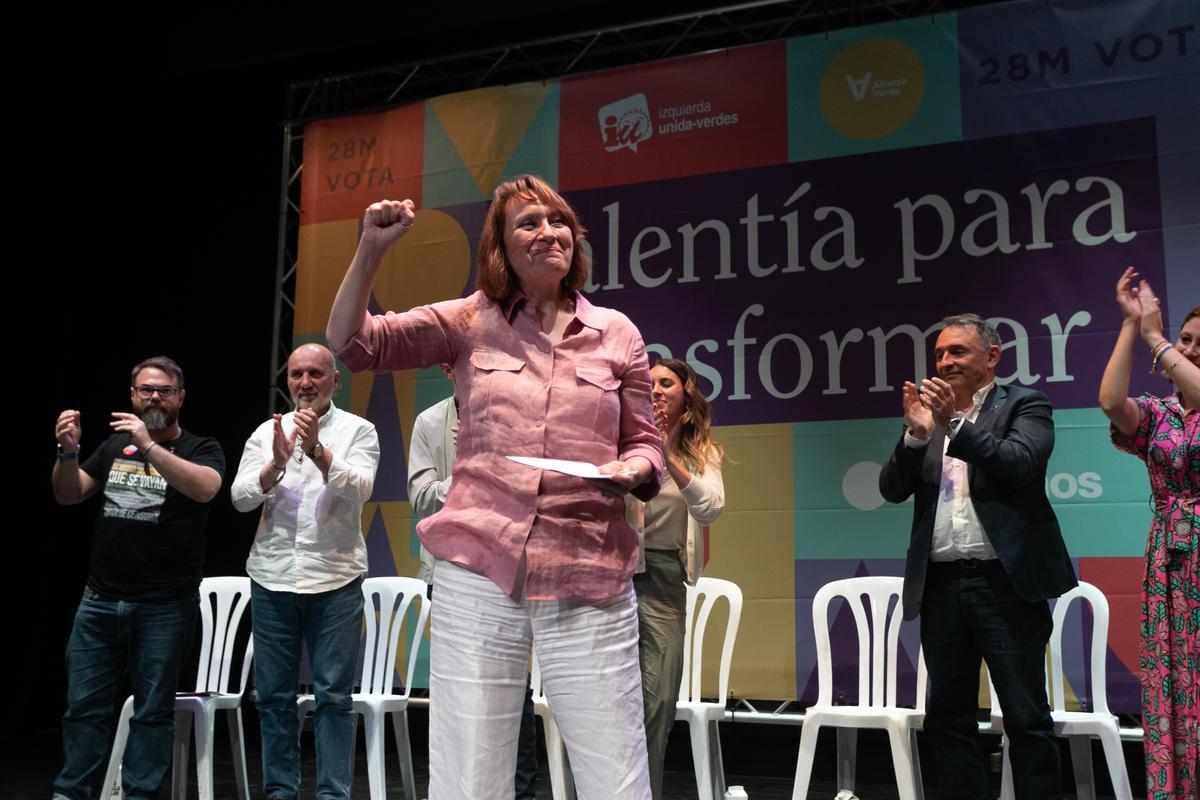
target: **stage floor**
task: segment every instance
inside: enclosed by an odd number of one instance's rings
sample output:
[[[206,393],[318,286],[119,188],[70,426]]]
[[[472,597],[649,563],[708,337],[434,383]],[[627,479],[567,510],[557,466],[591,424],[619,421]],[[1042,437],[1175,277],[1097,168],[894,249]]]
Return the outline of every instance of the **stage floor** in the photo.
[[[722,737],[728,784],[744,786],[751,800],[791,800],[799,729],[759,725],[722,725]],[[7,800],[44,800],[50,795],[53,778],[61,765],[61,742],[57,729],[31,731],[17,742],[9,742],[0,770],[0,795]],[[864,732],[859,741],[857,795],[864,800],[894,800],[898,797],[886,740]],[[697,796],[686,727],[677,723],[669,745],[664,787],[666,800],[693,800]],[[830,800],[838,793],[834,772],[835,742],[822,734],[809,797]],[[418,797],[424,799],[427,786],[428,768],[425,731],[428,719],[423,708],[409,711]],[[215,796],[220,800],[235,797],[231,756],[223,721],[218,722],[215,752]],[[261,763],[257,715],[251,707],[245,714],[247,760],[252,798],[261,798]],[[315,753],[310,729],[302,735],[302,797],[310,799],[315,777]],[[354,800],[369,800],[364,740],[360,729],[353,795]],[[389,729],[388,770],[388,798],[403,798],[398,764]],[[541,752],[537,799],[552,800],[543,752]],[[1134,755],[1126,746],[1130,774],[1141,776]],[[1063,748],[1065,789],[1071,790],[1067,749]],[[926,800],[936,800],[939,796],[936,786],[926,786]],[[189,797],[196,797],[194,766],[189,779]],[[1108,788],[1106,776],[1097,775],[1102,798]],[[1102,757],[1095,760],[1100,773],[1104,772]],[[925,754],[925,770],[933,768]]]

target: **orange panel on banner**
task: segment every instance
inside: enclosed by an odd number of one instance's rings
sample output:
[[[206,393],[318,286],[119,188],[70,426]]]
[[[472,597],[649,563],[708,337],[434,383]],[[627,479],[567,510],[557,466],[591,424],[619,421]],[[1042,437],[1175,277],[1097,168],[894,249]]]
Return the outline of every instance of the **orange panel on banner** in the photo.
[[[415,103],[383,113],[319,121],[306,127],[301,185],[301,224],[358,218],[368,204],[381,199],[411,199],[420,207],[423,160],[424,103]]]
[[[561,82],[560,189],[569,190],[618,185],[782,163],[787,162],[786,43],[770,43],[568,79]]]

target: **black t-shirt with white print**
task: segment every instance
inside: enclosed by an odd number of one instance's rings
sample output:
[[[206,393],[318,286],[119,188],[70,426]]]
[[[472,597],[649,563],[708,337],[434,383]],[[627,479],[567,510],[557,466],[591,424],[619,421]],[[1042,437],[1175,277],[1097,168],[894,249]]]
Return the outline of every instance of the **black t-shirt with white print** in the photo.
[[[198,503],[170,486],[131,441],[128,433],[116,433],[105,440],[80,467],[102,486],[103,502],[95,524],[88,584],[97,594],[116,599],[154,602],[185,599],[194,595],[201,579],[205,552],[205,529],[210,503]],[[215,439],[196,436],[184,431],[176,439],[158,444],[189,462],[213,468],[223,476],[225,462],[223,452]]]

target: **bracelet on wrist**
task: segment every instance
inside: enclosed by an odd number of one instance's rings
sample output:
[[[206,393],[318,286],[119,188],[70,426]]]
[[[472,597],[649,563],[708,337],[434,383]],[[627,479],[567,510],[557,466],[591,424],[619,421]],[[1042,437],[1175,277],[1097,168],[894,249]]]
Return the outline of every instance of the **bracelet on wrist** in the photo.
[[[57,451],[56,456],[59,461],[77,460],[79,453],[77,448],[75,451],[68,452],[63,450],[61,443],[57,445]]]
[[[1153,349],[1152,363],[1149,372],[1152,374],[1158,371],[1158,364],[1162,355],[1168,350],[1173,348],[1173,347],[1169,340],[1165,340]]]
[[[148,456],[149,452],[159,445],[157,442],[152,441],[147,447],[142,450],[142,457],[144,461]]]

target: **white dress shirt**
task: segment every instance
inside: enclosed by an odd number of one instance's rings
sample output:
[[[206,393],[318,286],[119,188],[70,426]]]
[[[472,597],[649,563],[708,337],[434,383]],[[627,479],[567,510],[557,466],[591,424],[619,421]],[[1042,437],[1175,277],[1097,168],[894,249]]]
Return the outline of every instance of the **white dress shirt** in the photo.
[[[942,470],[930,552],[930,561],[941,562],[969,559],[996,559],[997,555],[980,523],[969,494],[969,466],[965,461],[945,455],[950,443],[963,425],[974,424],[987,396],[995,386],[993,381],[973,394],[971,409],[957,414],[943,440]],[[906,432],[904,441],[908,447],[920,447],[929,443],[930,439],[920,440]]]
[[[452,429],[458,422],[458,413],[453,395],[419,413],[414,424],[408,462],[408,494],[415,519],[419,520],[431,516],[444,506],[452,483],[451,469],[456,455],[456,448]],[[432,584],[436,561],[422,544],[420,548],[420,568],[417,578]]]
[[[262,423],[248,439],[231,492],[232,504],[241,512],[264,506],[246,566],[248,576],[268,590],[308,594],[335,590],[368,571],[367,552],[361,529],[362,508],[371,495],[379,457],[378,437],[373,423],[332,406],[319,420],[319,439],[331,458],[327,479],[309,457],[303,456],[299,438],[282,479],[264,494],[260,481],[261,470],[273,456],[273,419]],[[286,435],[294,430],[294,412],[287,413],[281,422]]]

